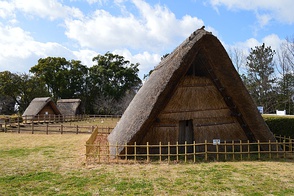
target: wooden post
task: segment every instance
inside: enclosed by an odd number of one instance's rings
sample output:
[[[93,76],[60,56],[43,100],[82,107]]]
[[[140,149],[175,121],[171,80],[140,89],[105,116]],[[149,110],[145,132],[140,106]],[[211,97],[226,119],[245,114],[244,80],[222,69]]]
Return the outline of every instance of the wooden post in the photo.
[[[134,161],[137,162],[137,151],[136,142],[134,142]]]
[[[4,121],[4,132],[7,133],[7,123],[5,118]]]
[[[185,141],[185,146],[184,151],[185,149],[185,154],[184,158],[185,160],[185,164],[187,161],[187,141]]]
[[[235,150],[234,139],[232,142],[232,156],[234,162],[235,159]]]
[[[118,151],[118,142],[116,142],[116,162],[118,162],[118,154],[119,156]]]
[[[260,159],[260,140],[258,140],[258,159]]]
[[[146,156],[147,160],[148,164],[150,160],[149,155],[149,142],[147,142],[146,145],[146,150],[147,158]]]
[[[63,133],[63,125],[61,123],[60,127],[61,125],[60,129],[62,135]]]
[[[32,120],[31,126],[32,130],[32,134],[34,134],[34,122]]]
[[[271,159],[272,158],[271,155],[272,151],[271,153],[271,140],[269,140],[269,158]]]
[[[170,163],[170,142],[168,142],[168,163]]]
[[[20,133],[20,117],[18,117],[18,133]]]
[[[162,145],[160,141],[159,143],[159,159],[161,163],[162,161]]]
[[[243,145],[241,139],[240,141],[240,156],[241,162],[243,159]]]
[[[100,147],[100,142],[98,142],[98,146],[97,150],[98,156],[98,163],[100,163],[101,157],[100,151],[101,145]]]
[[[109,149],[110,145],[108,141],[107,143],[106,146],[107,149],[106,150],[107,155],[106,153],[107,159],[108,164],[110,161],[110,153]]]
[[[247,141],[247,158],[249,161],[250,157],[250,144],[248,139]]]
[[[127,150],[128,152],[127,148],[128,150],[127,143],[125,143],[125,161],[127,161],[127,158],[128,155],[127,152],[128,154]]]
[[[217,142],[216,144],[216,158],[218,162],[219,160],[219,147]]]
[[[283,157],[286,158],[286,144],[284,139],[283,142]]]
[[[194,139],[193,144],[193,160],[195,164],[196,161],[196,143]]]
[[[80,133],[79,132],[79,126],[77,124],[76,129],[76,134]]]
[[[207,140],[205,140],[205,161],[209,160],[208,159],[208,153],[207,150],[208,152],[207,144]]]
[[[224,141],[224,150],[225,156],[225,160],[227,160],[227,143],[228,142]]]
[[[48,136],[48,128],[49,130],[48,126],[49,126],[47,122],[46,124],[46,133]]]
[[[277,144],[279,144],[277,140],[276,142],[276,153],[277,151],[276,155],[277,159],[279,156],[279,145]]]
[[[176,143],[176,159],[178,163],[179,159],[179,145],[178,147],[179,143],[177,141]]]

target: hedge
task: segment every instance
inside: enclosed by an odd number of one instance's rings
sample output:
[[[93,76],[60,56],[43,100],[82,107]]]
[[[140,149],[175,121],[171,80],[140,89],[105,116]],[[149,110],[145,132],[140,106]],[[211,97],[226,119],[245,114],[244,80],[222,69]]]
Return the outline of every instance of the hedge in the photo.
[[[294,138],[294,116],[286,116],[268,115],[263,115],[263,117],[266,123],[269,127],[272,132],[277,135],[280,135],[289,137]]]

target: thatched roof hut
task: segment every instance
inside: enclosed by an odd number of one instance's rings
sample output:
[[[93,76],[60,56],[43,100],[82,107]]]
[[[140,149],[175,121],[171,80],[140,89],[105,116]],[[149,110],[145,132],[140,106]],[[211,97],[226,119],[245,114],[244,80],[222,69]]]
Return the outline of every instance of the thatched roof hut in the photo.
[[[61,114],[56,105],[50,97],[42,97],[40,98],[34,98],[24,112],[22,116],[26,118],[27,120],[31,120],[37,117],[42,118],[46,116],[53,115],[59,115]]]
[[[72,116],[77,115],[82,113],[81,104],[81,100],[79,99],[61,99],[57,101],[57,107],[61,113],[62,115],[67,116]]]
[[[266,124],[258,111],[256,106],[235,69],[227,53],[219,40],[209,32],[199,29],[192,34],[157,66],[150,76],[149,80],[145,82],[124,113],[121,119],[115,128],[108,137],[108,140],[111,145],[120,144],[118,145],[138,143],[139,144],[157,144],[160,142],[167,144],[168,141],[171,144],[196,141],[197,142],[211,141],[215,139],[230,141],[238,140],[249,141],[259,140],[264,141],[275,140],[273,135]],[[115,155],[116,149],[110,147],[110,154]],[[123,148],[118,148],[119,153],[123,152]]]

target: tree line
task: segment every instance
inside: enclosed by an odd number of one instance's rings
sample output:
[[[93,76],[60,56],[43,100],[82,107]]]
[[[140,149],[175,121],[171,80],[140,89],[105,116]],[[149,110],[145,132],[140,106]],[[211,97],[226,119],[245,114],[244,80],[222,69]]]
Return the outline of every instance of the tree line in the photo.
[[[138,76],[139,68],[138,70],[139,63],[134,64],[127,60],[122,56],[107,52],[105,55],[98,55],[92,59],[94,64],[91,68],[81,64],[80,60],[67,60],[61,57],[49,57],[39,59],[37,65],[31,67],[28,74],[20,74],[12,73],[8,71],[0,72],[0,114],[12,114],[16,112],[22,113],[30,103],[33,98],[49,96],[54,100],[70,98],[78,98],[82,100],[84,112],[91,114],[122,114],[142,84],[141,80]],[[229,55],[236,69],[239,73],[246,87],[257,106],[262,106],[265,113],[275,113],[276,110],[286,110],[288,114],[294,114],[294,36],[292,39],[288,38],[286,42],[281,45],[279,51],[275,51],[271,47],[264,44],[251,48],[248,56],[245,56],[242,50],[235,48],[229,51]],[[152,70],[144,77],[148,78]],[[162,59],[169,55],[165,54]],[[16,104],[19,108],[14,108]]]
[[[142,82],[138,75],[139,69],[138,70],[139,63],[134,64],[127,60],[122,56],[107,52],[106,54],[97,56],[93,58],[94,65],[90,67],[85,66],[78,60],[67,60],[61,57],[53,57],[41,58],[35,66],[31,67],[28,74],[22,74],[12,73],[8,71],[0,72],[0,114],[12,114],[17,112],[22,113],[27,107],[34,97],[51,97],[55,102],[59,99],[71,99],[76,98],[81,99],[83,109],[85,113],[92,114],[121,114],[125,109],[137,91],[141,87]]]
[[[262,106],[264,110],[264,113],[276,113],[276,110],[286,110],[287,114],[294,114],[294,103],[293,105],[294,97],[294,38],[287,38],[285,42],[280,47],[278,51],[273,50],[270,46],[263,44],[250,49],[250,54],[246,57],[241,49],[235,48],[229,52],[229,54],[246,87],[257,106]]]

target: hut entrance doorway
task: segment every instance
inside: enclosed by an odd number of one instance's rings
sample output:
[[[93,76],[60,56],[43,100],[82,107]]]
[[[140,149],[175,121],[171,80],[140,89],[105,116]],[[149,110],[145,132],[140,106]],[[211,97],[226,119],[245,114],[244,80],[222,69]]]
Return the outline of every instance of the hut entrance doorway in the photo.
[[[194,135],[193,124],[192,120],[181,120],[183,121],[179,121],[179,136],[178,140],[179,144],[185,144],[186,141],[187,143],[188,144],[193,144],[194,139]],[[194,147],[191,146],[187,147],[187,152],[193,152],[193,148]],[[184,153],[185,151],[185,147],[179,147],[180,153]]]

